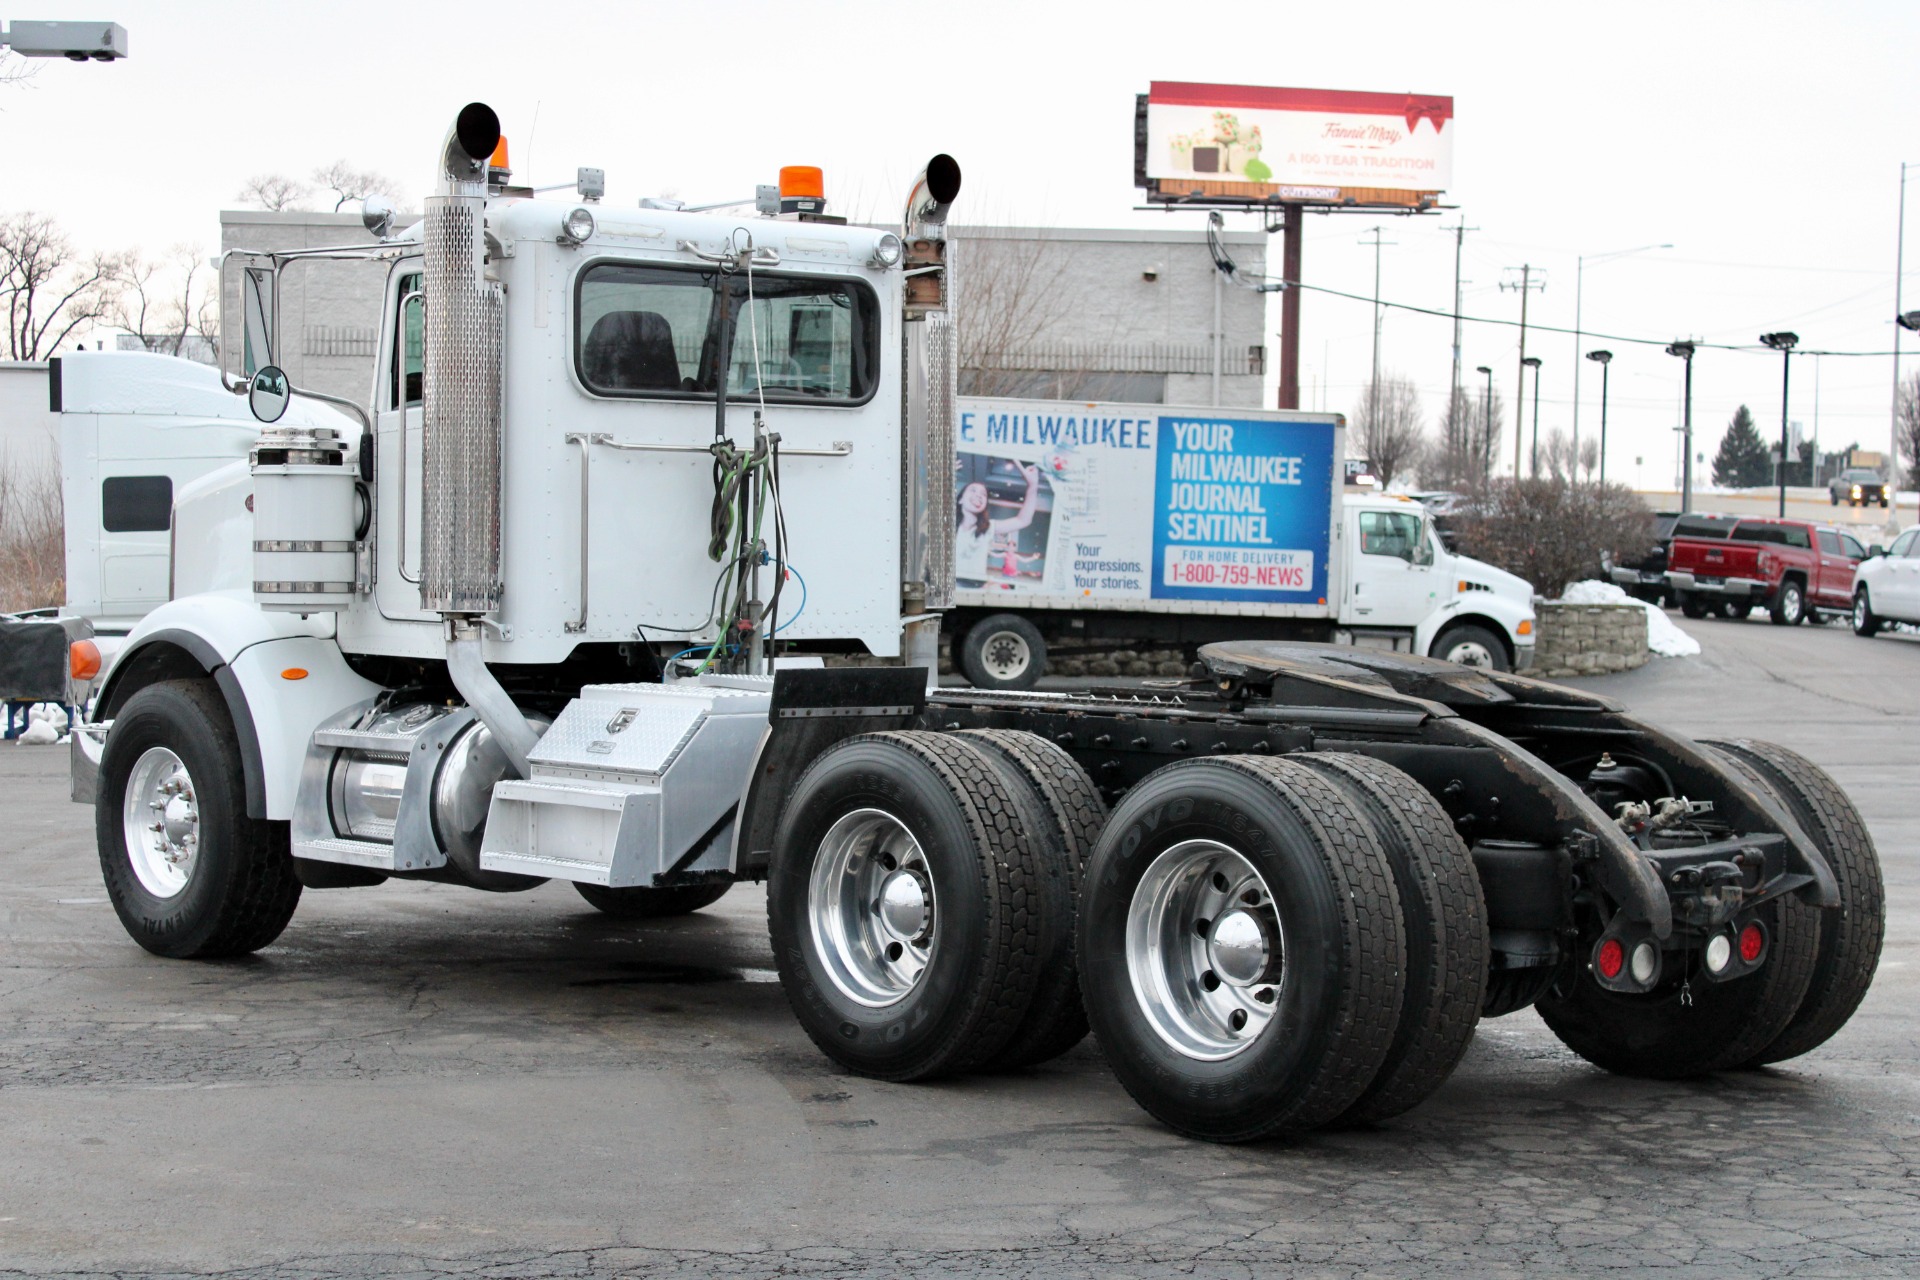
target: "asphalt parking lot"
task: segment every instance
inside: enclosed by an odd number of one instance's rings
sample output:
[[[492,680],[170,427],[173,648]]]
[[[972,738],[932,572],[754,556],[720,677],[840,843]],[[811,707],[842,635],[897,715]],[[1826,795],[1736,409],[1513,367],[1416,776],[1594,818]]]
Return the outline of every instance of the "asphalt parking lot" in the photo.
[[[0,910],[0,1275],[475,1276],[730,1275],[1303,1276],[1580,1274],[1910,1276],[1920,1270],[1920,1024],[1915,965],[1920,918],[1920,636],[1858,640],[1839,625],[1778,629],[1762,621],[1686,623],[1705,654],[1582,683],[1686,733],[1770,737],[1833,770],[1865,813],[1887,868],[1890,928],[1877,984],[1851,1026],[1814,1055],[1767,1071],[1672,1085],[1609,1078],[1563,1050],[1531,1012],[1484,1023],[1464,1066],[1432,1101],[1387,1127],[1235,1149],[1194,1144],[1163,1132],[1120,1091],[1090,1042],[1043,1070],[929,1086],[887,1086],[838,1074],[799,1031],[772,976],[759,891],[744,886],[700,916],[643,927],[600,918],[563,884],[502,898],[422,884],[308,894],[282,940],[250,961],[200,965],[154,959],[128,942],[103,897],[87,811],[65,801],[65,750],[0,746],[0,787],[8,800]]]

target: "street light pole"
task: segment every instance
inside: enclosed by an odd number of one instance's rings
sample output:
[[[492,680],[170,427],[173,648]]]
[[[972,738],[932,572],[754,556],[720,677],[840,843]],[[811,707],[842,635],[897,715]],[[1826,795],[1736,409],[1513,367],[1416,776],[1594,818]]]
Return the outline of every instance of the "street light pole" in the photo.
[[[1533,371],[1534,396],[1532,433],[1530,451],[1529,477],[1538,479],[1539,470],[1539,447],[1538,428],[1541,357],[1523,357],[1522,365]]]
[[[1695,343],[1684,340],[1677,340],[1666,348],[1667,354],[1685,360],[1684,402],[1682,434],[1683,443],[1681,512],[1686,514],[1691,512],[1691,491],[1693,456],[1693,435],[1691,421],[1691,366],[1695,351]]]
[[[1791,353],[1798,341],[1797,334],[1783,331],[1761,335],[1760,341],[1770,348],[1781,351],[1783,358],[1783,380],[1780,448],[1777,477],[1778,483],[1778,515],[1784,518],[1789,423],[1788,418],[1788,397]]]
[[[1492,470],[1491,401],[1493,370],[1487,366],[1480,366],[1475,370],[1486,377],[1486,384],[1483,403],[1483,457],[1482,466],[1485,479],[1490,479]]]
[[[1586,359],[1599,363],[1603,370],[1602,412],[1598,462],[1598,474],[1600,483],[1604,485],[1606,479],[1605,468],[1606,458],[1609,368],[1612,357],[1611,351],[1602,349],[1586,353]]]
[[[1892,464],[1889,468],[1888,483],[1896,486],[1894,495],[1897,500],[1897,480],[1899,464],[1899,406],[1901,383],[1901,325],[1896,323],[1893,338],[1893,390],[1890,435]],[[1895,312],[1897,317],[1903,314],[1903,300],[1905,197],[1909,169],[1916,165],[1902,161],[1900,168],[1895,284]],[[1910,468],[1920,472],[1919,460],[1909,460]]]
[[[1580,366],[1577,360],[1583,342],[1582,317],[1583,272],[1585,262],[1591,260],[1598,265],[1648,251],[1671,249],[1673,244],[1644,245],[1632,248],[1583,256],[1577,259],[1576,276],[1576,325],[1573,344],[1575,351],[1572,428],[1572,441],[1576,458],[1578,458],[1580,399]],[[1603,369],[1603,384],[1606,379]]]

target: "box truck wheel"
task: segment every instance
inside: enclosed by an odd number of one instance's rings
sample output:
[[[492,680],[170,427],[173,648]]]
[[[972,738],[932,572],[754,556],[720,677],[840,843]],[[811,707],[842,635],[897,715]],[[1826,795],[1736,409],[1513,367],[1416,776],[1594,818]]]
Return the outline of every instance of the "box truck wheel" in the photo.
[[[968,630],[961,641],[958,665],[971,684],[978,688],[993,690],[1024,690],[1032,687],[1044,672],[1046,655],[1045,642],[1038,629],[1026,619],[1016,614],[1002,613],[981,620]]]
[[[1134,787],[1114,811],[1086,871],[1079,931],[1083,996],[1094,1032],[1122,1085],[1154,1117],[1185,1135],[1217,1141],[1249,1141],[1332,1122],[1359,1101],[1387,1061],[1400,1020],[1407,956],[1392,868],[1369,823],[1336,785],[1302,763],[1251,756],[1225,756],[1170,764]]]
[[[1838,784],[1824,771],[1796,753],[1764,741],[1741,739],[1706,743],[1722,755],[1748,767],[1788,810],[1830,863],[1841,896],[1839,907],[1819,909],[1819,936],[1810,984],[1791,1022],[1748,1065],[1764,1065],[1801,1055],[1825,1042],[1848,1021],[1865,996],[1877,967],[1884,933],[1885,899],[1878,854],[1861,815]]]
[[[1405,1000],[1386,1064],[1361,1097],[1338,1118],[1341,1124],[1370,1124],[1401,1114],[1425,1100],[1448,1078],[1473,1040],[1488,982],[1490,947],[1485,905],[1472,856],[1440,803],[1411,777],[1392,765],[1358,754],[1309,752],[1295,758],[1335,784],[1371,824],[1392,869],[1402,908],[1407,952]]]
[[[1488,668],[1504,672],[1512,669],[1505,643],[1488,628],[1463,622],[1446,628],[1431,646],[1431,656],[1461,665]]]
[[[1004,1048],[984,1065],[988,1070],[1028,1067],[1057,1057],[1081,1041],[1088,1031],[1074,959],[1075,910],[1083,869],[1106,822],[1107,809],[1088,773],[1062,747],[1034,733],[1009,730],[969,730],[959,735],[983,749],[1001,766],[1007,785],[1023,805],[1024,821],[1039,856],[1035,912],[1039,936],[1038,977],[1031,1008]]]
[[[127,932],[148,951],[175,958],[212,958],[250,953],[277,939],[292,915],[302,891],[290,853],[287,824],[251,819],[246,812],[244,775],[235,731],[220,693],[209,679],[157,682],[133,693],[116,716],[103,753],[95,811],[97,844],[108,894]]]
[[[890,1080],[924,1079],[971,1069],[995,1058],[1021,1025],[1035,992],[1041,940],[1034,918],[1039,862],[1022,808],[987,750],[956,734],[896,732],[851,737],[822,754],[795,783],[778,820],[768,880],[769,931],[783,986],[803,1028],[823,1052],[854,1073]]]
[[[574,887],[584,900],[603,913],[622,918],[660,918],[686,915],[700,910],[718,901],[733,886],[729,883],[707,884],[662,887],[642,886],[613,888],[574,881]]]

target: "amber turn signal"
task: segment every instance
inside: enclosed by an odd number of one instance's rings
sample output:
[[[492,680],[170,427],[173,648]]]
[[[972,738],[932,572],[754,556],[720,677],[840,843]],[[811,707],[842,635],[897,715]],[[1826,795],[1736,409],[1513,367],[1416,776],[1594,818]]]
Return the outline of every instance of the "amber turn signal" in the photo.
[[[280,672],[282,679],[293,681],[304,679],[310,674],[306,668],[290,667]]]
[[[102,658],[97,646],[92,640],[79,640],[70,644],[70,674],[74,680],[90,680],[99,675],[102,668]]]

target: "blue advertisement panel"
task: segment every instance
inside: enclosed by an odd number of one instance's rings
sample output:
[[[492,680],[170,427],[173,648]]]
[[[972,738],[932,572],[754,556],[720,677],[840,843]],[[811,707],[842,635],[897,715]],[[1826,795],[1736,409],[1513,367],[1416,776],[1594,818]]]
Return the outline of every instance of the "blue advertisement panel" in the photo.
[[[1151,589],[1153,598],[1313,605],[1326,604],[1330,547],[1328,496],[1333,482],[1333,431],[1328,424],[1169,413],[1161,415],[1156,443]]]

